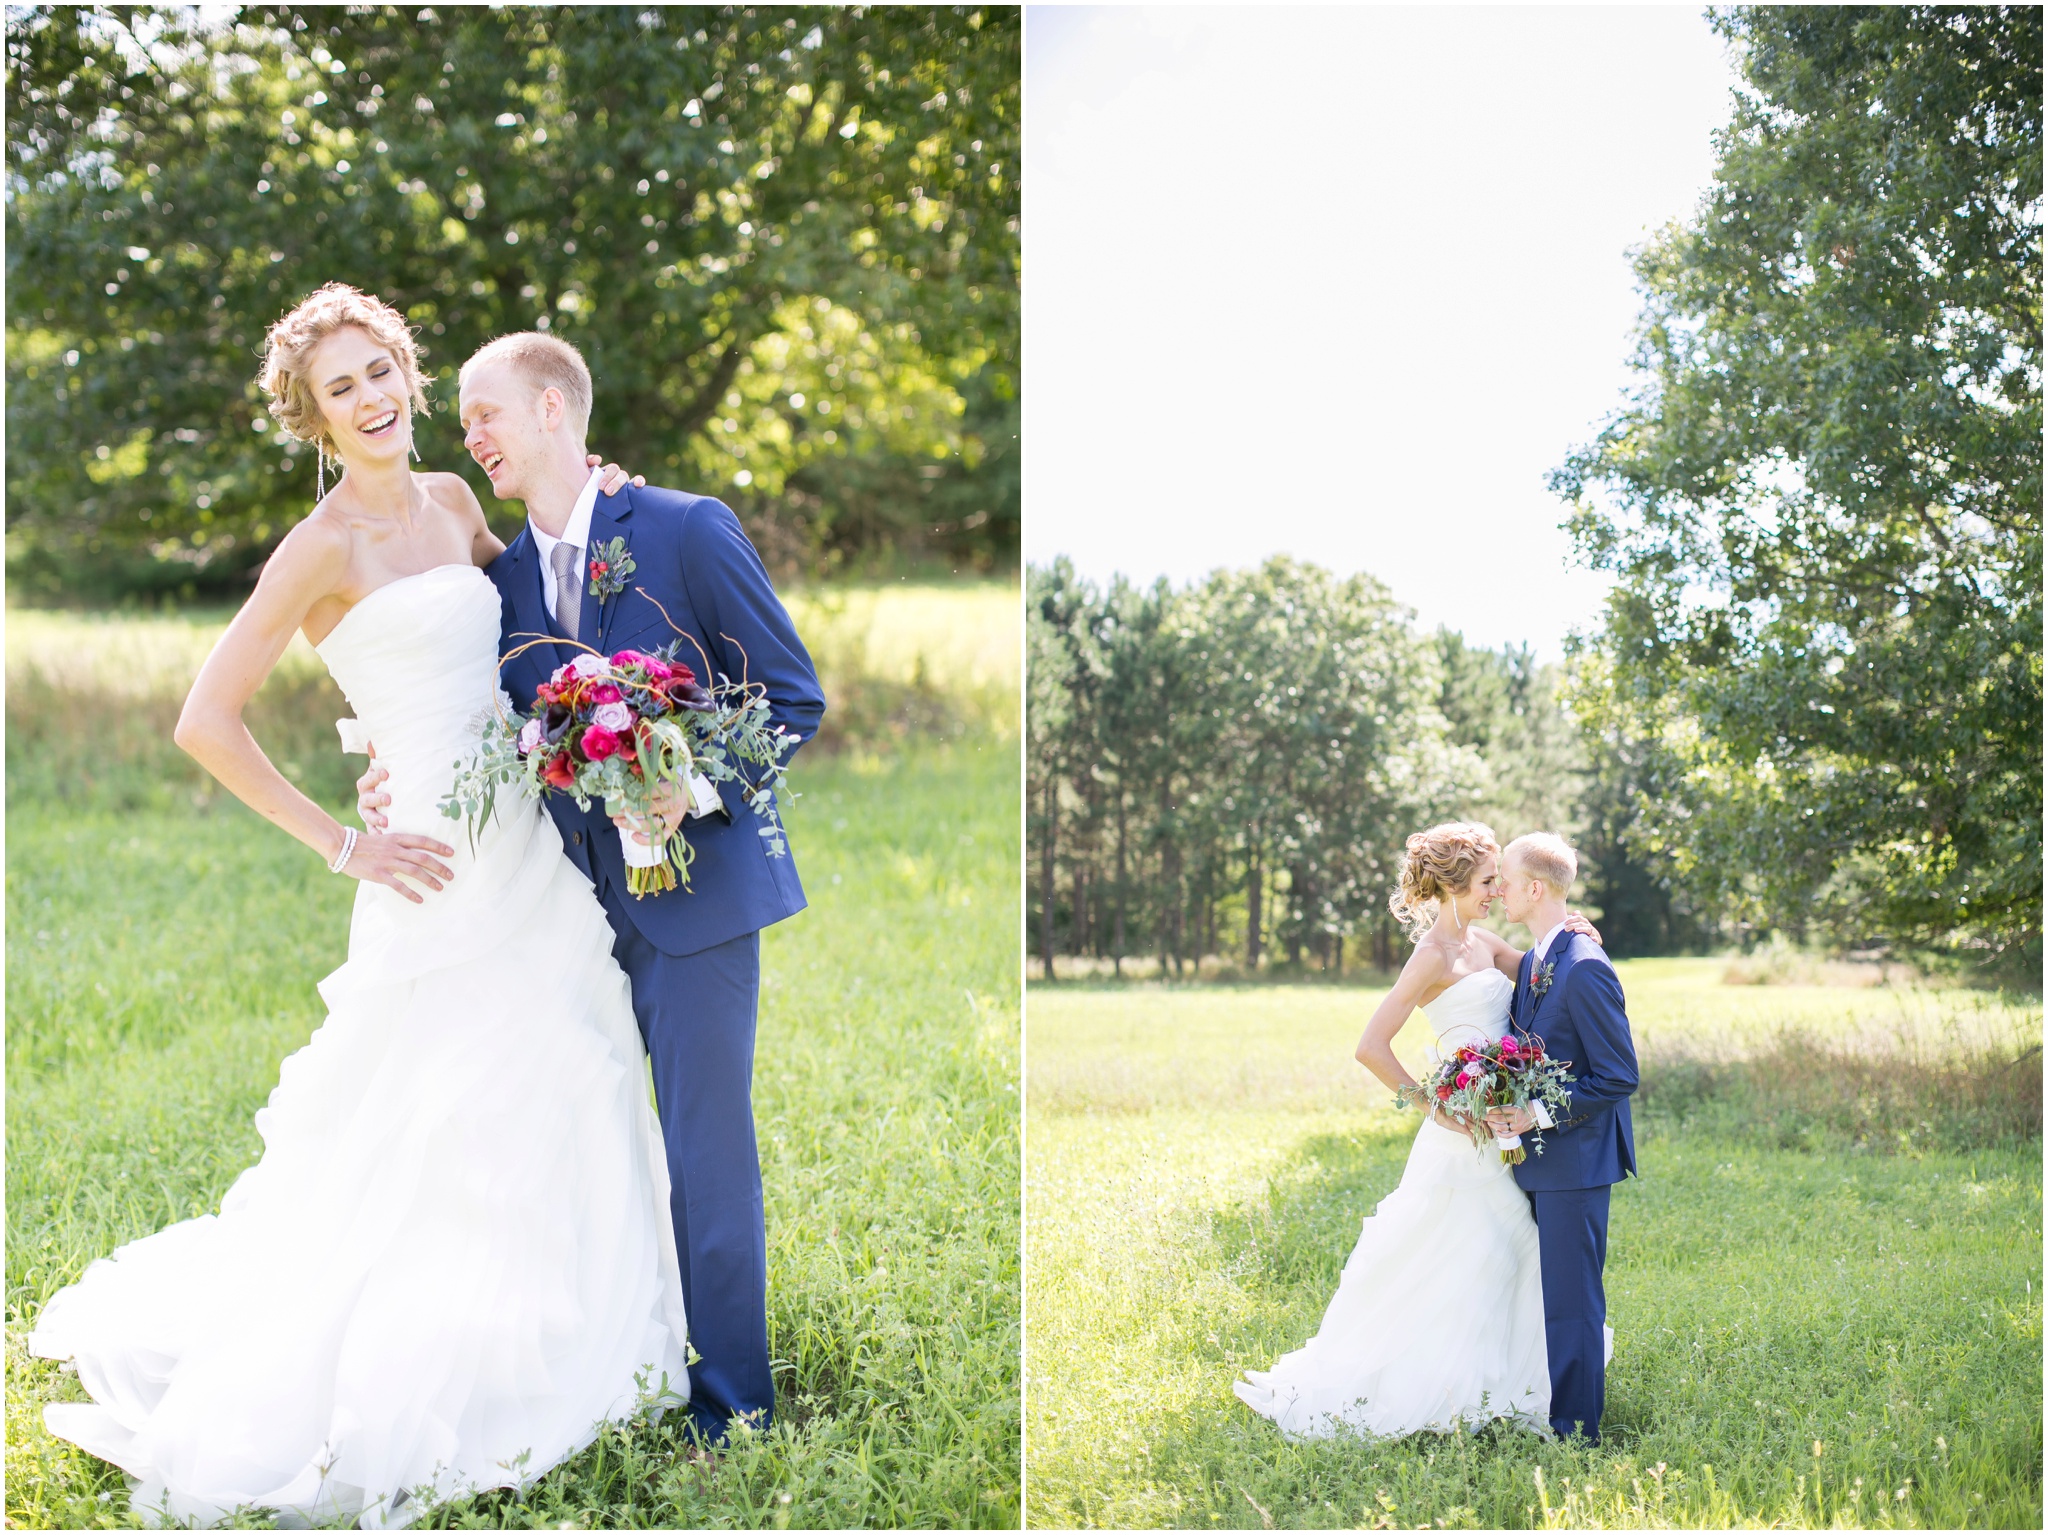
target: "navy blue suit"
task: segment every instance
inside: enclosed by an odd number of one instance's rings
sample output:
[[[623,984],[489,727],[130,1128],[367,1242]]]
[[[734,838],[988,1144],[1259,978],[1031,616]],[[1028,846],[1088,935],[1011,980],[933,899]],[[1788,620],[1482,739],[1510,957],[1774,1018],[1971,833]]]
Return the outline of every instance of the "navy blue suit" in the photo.
[[[759,985],[759,930],[806,905],[793,856],[772,857],[737,784],[718,784],[726,811],[687,823],[693,853],[689,887],[636,899],[628,893],[619,834],[600,803],[585,812],[564,796],[547,797],[568,857],[590,878],[615,933],[614,954],[629,978],[638,1022],[649,1053],[672,1185],[671,1202],[692,1345],[691,1414],[702,1434],[716,1442],[736,1414],[766,1425],[774,1405],[765,1308],[766,1254],[760,1175],[751,1107],[751,1080]],[[815,734],[825,706],[812,662],[733,511],[715,499],[654,488],[628,488],[595,501],[589,548],[625,538],[636,567],[624,590],[600,602],[585,589],[576,640],[603,652],[653,649],[686,634],[680,657],[707,683],[745,680],[764,685],[773,722],[803,741]],[[486,572],[501,594],[506,654],[540,636],[565,637],[546,611],[542,582],[547,577],[530,533],[524,529]],[[505,661],[502,682],[520,711],[531,711],[539,683],[577,652],[568,645],[540,644]]]
[[[1568,931],[1552,943],[1548,986],[1535,995],[1533,953],[1524,956],[1510,1008],[1516,1028],[1540,1036],[1550,1057],[1572,1062],[1571,1101],[1555,1129],[1544,1133],[1544,1151],[1515,1166],[1515,1177],[1529,1199],[1538,1230],[1552,1394],[1550,1423],[1561,1436],[1577,1430],[1596,1443],[1604,1407],[1605,1323],[1604,1267],[1611,1185],[1636,1171],[1629,1098],[1638,1085],[1638,1068],[1619,979],[1600,944]]]

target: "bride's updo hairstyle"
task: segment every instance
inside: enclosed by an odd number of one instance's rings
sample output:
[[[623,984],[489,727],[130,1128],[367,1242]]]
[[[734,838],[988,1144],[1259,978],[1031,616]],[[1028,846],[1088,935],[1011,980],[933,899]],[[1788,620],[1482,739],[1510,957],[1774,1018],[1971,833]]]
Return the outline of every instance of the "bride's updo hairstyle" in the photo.
[[[270,416],[293,436],[332,455],[334,447],[308,370],[313,352],[329,336],[343,327],[355,326],[390,351],[403,379],[409,402],[424,414],[429,406],[414,336],[403,315],[385,302],[344,283],[330,282],[313,293],[272,325],[267,335],[259,382],[271,399]]]
[[[1500,850],[1491,828],[1478,823],[1448,822],[1408,836],[1397,888],[1389,907],[1417,941],[1434,921],[1445,898],[1467,891],[1480,861]]]

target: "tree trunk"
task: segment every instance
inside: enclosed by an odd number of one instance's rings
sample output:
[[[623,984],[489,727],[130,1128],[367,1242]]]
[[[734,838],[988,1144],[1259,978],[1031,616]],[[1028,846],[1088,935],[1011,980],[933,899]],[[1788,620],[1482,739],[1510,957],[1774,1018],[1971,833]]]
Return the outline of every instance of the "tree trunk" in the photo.
[[[1054,958],[1055,943],[1057,814],[1058,810],[1058,776],[1056,771],[1048,771],[1047,780],[1045,826],[1042,849],[1042,872],[1043,916],[1041,938],[1042,959],[1045,980],[1055,980]]]
[[[1341,980],[1343,973],[1343,965],[1345,940],[1341,933],[1333,934],[1333,967],[1336,977]]]
[[[1113,938],[1113,963],[1115,976],[1121,980],[1121,963],[1124,956],[1126,940],[1127,872],[1127,804],[1121,783],[1119,783],[1116,806],[1117,812],[1116,877]]]
[[[1247,854],[1247,968],[1255,973],[1261,956],[1263,887],[1263,872],[1255,844]]]

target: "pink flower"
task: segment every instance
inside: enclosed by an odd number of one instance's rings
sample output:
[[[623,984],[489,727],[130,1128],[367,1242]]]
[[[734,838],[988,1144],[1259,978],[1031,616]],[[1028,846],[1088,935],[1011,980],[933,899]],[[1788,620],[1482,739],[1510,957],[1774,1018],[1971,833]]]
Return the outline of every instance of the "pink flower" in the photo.
[[[1456,1085],[1461,1088],[1469,1085],[1470,1077],[1466,1071],[1461,1070],[1456,1077]]]
[[[610,663],[615,667],[629,665],[646,665],[652,659],[635,650],[624,649],[613,654]]]
[[[621,703],[623,695],[616,686],[608,682],[594,684],[587,693],[587,700],[594,705],[603,705]]]
[[[672,675],[672,669],[664,662],[649,657],[644,659],[642,664],[650,680],[660,682],[668,680]]]
[[[527,721],[519,733],[517,748],[521,755],[528,755],[545,740],[545,726],[543,720],[537,717]]]
[[[619,748],[619,738],[613,731],[600,725],[594,725],[584,731],[580,739],[580,748],[586,759],[594,763],[601,762],[616,754]]]
[[[614,693],[614,700],[599,703],[592,716],[594,724],[614,732],[625,732],[631,727],[633,716],[631,709],[621,701],[617,701],[617,689],[605,688],[596,691],[608,691]]]

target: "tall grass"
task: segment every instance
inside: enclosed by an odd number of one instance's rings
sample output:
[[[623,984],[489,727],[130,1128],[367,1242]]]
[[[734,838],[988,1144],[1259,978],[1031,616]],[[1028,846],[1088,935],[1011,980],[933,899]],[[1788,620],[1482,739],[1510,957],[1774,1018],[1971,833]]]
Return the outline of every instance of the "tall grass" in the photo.
[[[428,1522],[439,1527],[1014,1526],[1019,1518],[1017,767],[997,670],[978,699],[971,668],[920,636],[894,638],[881,602],[862,649],[820,644],[829,697],[900,664],[946,702],[949,738],[898,730],[891,715],[797,761],[789,827],[812,907],[765,934],[755,1093],[770,1238],[770,1326],[780,1408],[773,1428],[706,1459],[690,1456],[674,1422],[617,1427],[527,1491],[449,1504]],[[218,622],[17,613],[8,636],[7,1521],[16,1527],[97,1528],[132,1524],[120,1476],[42,1430],[42,1404],[77,1397],[75,1377],[25,1355],[24,1338],[45,1299],[113,1245],[208,1209],[261,1148],[251,1123],[287,1054],[321,1021],[314,983],[343,959],[352,886],[185,768],[144,721],[167,723]],[[256,736],[331,804],[344,800],[360,759],[341,759],[331,723],[339,704],[310,654],[288,658],[251,713]],[[990,631],[996,600],[974,592],[920,596],[971,635]],[[61,710],[78,699],[123,701],[116,737]],[[90,776],[67,768],[64,753],[94,745]]]
[[[221,608],[150,614],[19,608],[9,614],[6,653],[9,793],[44,800],[88,797],[128,809],[191,802],[203,808],[217,791],[210,778],[171,742],[171,732],[187,689],[232,614]],[[822,589],[791,594],[787,606],[812,652],[830,705],[816,749],[887,749],[919,736],[1014,735],[1020,673],[1016,588],[989,585]],[[334,722],[350,710],[304,637],[296,636],[246,714],[251,730],[288,778],[321,802],[346,799],[363,762],[340,756]]]
[[[1415,1126],[1350,1059],[1379,992],[1318,986],[1033,986],[1029,1002],[1027,1451],[1033,1525],[1205,1527],[2038,1527],[2041,1519],[2039,1056],[2014,1061],[2040,1033],[2031,1001],[1916,988],[1723,986],[1720,961],[1639,961],[1620,966],[1644,1066],[1637,1124],[1642,1177],[1616,1188],[1606,1285],[1618,1340],[1601,1447],[1561,1446],[1510,1433],[1289,1444],[1235,1401],[1228,1384],[1313,1334],[1365,1214],[1398,1182]],[[1419,1292],[1386,1325],[1464,1327]],[[1417,1065],[1428,1029],[1418,1018],[1395,1043]]]

